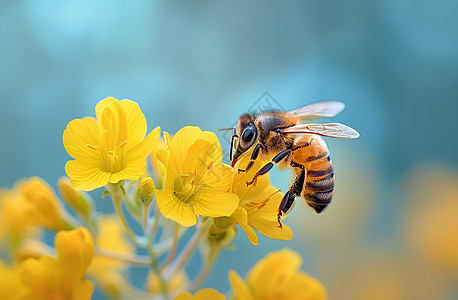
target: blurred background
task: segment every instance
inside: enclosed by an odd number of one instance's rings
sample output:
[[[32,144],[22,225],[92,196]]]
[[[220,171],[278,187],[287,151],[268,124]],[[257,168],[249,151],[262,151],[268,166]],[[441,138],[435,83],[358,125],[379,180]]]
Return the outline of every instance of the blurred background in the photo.
[[[261,238],[258,246],[252,246],[242,231],[236,239],[237,251],[225,251],[205,285],[225,292],[229,290],[227,271],[231,268],[244,275],[255,262],[271,250],[289,247],[301,253],[304,261],[303,269],[323,282],[331,299],[458,299],[458,2],[452,0],[432,1],[399,0],[357,1],[266,1],[234,2],[194,1],[134,2],[100,1],[0,1],[0,186],[10,187],[20,178],[35,175],[41,176],[55,187],[57,179],[64,174],[64,166],[69,157],[62,146],[62,134],[69,120],[94,114],[95,103],[106,97],[129,98],[139,103],[147,118],[150,130],[158,125],[172,134],[185,125],[197,125],[211,131],[232,126],[242,112],[271,105],[288,110],[321,100],[333,99],[345,102],[346,110],[331,121],[342,122],[360,130],[359,140],[327,140],[335,166],[336,190],[332,205],[322,215],[316,215],[300,200],[285,221],[295,231],[293,240],[284,242]],[[272,183],[285,191],[291,178],[290,172],[273,171]],[[221,136],[223,149],[230,147],[225,138]],[[99,290],[93,299],[105,299]],[[101,208],[111,210],[110,206],[99,202]],[[189,265],[190,273],[198,267]]]

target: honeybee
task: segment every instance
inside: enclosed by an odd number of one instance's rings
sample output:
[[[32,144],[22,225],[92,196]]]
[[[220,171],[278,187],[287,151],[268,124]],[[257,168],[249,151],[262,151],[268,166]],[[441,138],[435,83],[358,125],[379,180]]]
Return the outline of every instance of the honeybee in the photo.
[[[319,124],[312,124],[306,123],[307,119],[322,117],[333,117],[341,112],[346,107],[342,102],[334,101],[328,101],[308,105],[288,112],[267,112],[254,116],[248,113],[243,114],[238,118],[237,127],[227,129],[233,130],[230,153],[230,158],[233,167],[242,154],[249,153],[252,149],[250,161],[244,169],[238,169],[237,172],[246,172],[253,166],[255,161],[260,155],[264,157],[273,157],[271,161],[258,170],[251,181],[246,182],[247,186],[255,184],[259,176],[263,176],[277,164],[282,168],[292,168],[295,175],[278,208],[278,224],[282,227],[281,219],[283,215],[288,213],[292,206],[296,197],[302,197],[317,213],[321,213],[330,203],[334,192],[334,172],[327,145],[320,136],[348,139],[358,138],[359,134],[355,129],[339,123]]]

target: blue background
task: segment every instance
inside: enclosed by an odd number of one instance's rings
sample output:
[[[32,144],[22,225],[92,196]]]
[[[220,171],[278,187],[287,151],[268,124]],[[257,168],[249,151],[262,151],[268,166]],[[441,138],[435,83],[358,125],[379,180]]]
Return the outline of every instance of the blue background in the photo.
[[[359,130],[362,138],[354,141],[327,140],[335,163],[338,184],[335,201],[346,204],[329,209],[328,227],[339,226],[363,217],[354,227],[346,227],[339,235],[344,245],[346,237],[355,236],[355,228],[366,228],[358,239],[363,247],[376,248],[380,245],[395,245],[387,252],[391,262],[402,245],[397,234],[406,206],[401,195],[402,181],[416,166],[428,163],[455,171],[458,167],[458,2],[450,0],[436,1],[397,0],[375,1],[253,1],[247,2],[181,1],[1,1],[0,7],[0,186],[11,186],[22,177],[39,175],[54,186],[58,177],[64,175],[64,166],[69,157],[62,146],[62,134],[69,120],[94,114],[95,103],[108,96],[131,99],[139,103],[148,120],[149,130],[158,125],[172,134],[185,125],[197,125],[211,131],[232,125],[240,114],[248,109],[267,92],[287,111],[318,100],[335,99],[345,102],[347,109],[333,120],[345,123]],[[282,242],[261,238],[259,247],[251,246],[243,233],[236,239],[238,250],[224,252],[207,284],[224,292],[228,290],[227,271],[230,267],[244,275],[254,262],[272,249],[294,248],[304,256],[304,269],[324,282],[332,299],[338,299],[341,290],[332,275],[338,267],[338,262],[349,259],[329,250],[336,235],[317,234],[315,216],[298,200],[289,222],[296,235],[292,242]],[[275,172],[271,177],[275,185],[286,189],[291,174]],[[321,252],[336,256],[334,260],[319,256]],[[227,150],[228,144],[222,138],[222,145]]]

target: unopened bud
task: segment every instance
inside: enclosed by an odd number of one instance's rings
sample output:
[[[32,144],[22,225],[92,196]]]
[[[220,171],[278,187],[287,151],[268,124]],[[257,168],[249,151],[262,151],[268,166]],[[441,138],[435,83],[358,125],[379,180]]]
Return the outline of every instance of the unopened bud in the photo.
[[[92,204],[93,206],[92,200],[88,194],[75,190],[71,185],[70,180],[66,177],[61,177],[57,182],[60,194],[64,201],[73,209],[80,214],[85,217],[89,217],[91,212]]]
[[[155,192],[155,187],[153,179],[150,177],[145,177],[141,180],[139,190],[139,198],[140,202],[144,205],[148,205],[153,200],[154,190]]]

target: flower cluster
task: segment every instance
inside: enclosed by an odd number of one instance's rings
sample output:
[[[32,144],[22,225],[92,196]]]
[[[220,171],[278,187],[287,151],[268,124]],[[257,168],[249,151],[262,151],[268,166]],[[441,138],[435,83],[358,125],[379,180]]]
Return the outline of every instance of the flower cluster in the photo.
[[[283,194],[270,183],[268,175],[260,177],[256,185],[244,184],[265,162],[257,160],[249,172],[236,172],[248,164],[250,153],[241,157],[234,168],[222,162],[222,149],[218,139],[214,133],[190,126],[181,128],[173,136],[157,127],[147,134],[147,121],[138,104],[130,100],[120,100],[110,97],[99,102],[95,108],[96,117],[86,117],[69,122],[63,134],[63,143],[66,151],[74,159],[67,162],[65,169],[67,176],[58,180],[59,195],[42,179],[37,177],[21,180],[12,188],[0,190],[0,251],[5,260],[0,260],[0,293],[10,299],[91,299],[95,287],[102,290],[107,297],[114,299],[226,299],[225,295],[213,289],[200,289],[222,251],[230,246],[240,227],[253,245],[258,245],[258,232],[272,239],[289,240],[293,234],[289,226],[278,227],[277,214]],[[300,270],[301,260],[299,255],[291,250],[283,250],[269,255],[252,269],[244,281],[234,270],[229,273],[232,299],[326,299],[325,290],[319,282]],[[115,211],[112,215],[97,211],[95,203],[88,192],[104,187],[102,198],[110,197]],[[148,268],[148,273],[142,290],[133,282],[127,271],[133,266]],[[185,268],[198,248],[201,256],[201,268],[197,274],[188,274]],[[55,234],[53,248],[40,240],[43,231]]]

